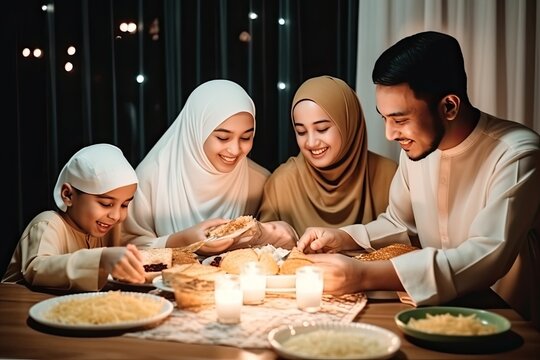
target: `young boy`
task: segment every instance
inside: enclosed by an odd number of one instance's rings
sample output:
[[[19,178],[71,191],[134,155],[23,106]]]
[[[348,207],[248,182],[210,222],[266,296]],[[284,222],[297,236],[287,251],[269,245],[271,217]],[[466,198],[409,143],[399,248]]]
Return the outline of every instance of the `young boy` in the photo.
[[[59,211],[45,211],[37,215],[28,225],[22,235],[5,274],[1,282],[24,282],[36,286],[74,290],[93,291],[101,289],[105,284],[109,275],[127,282],[141,283],[145,281],[141,256],[133,244],[126,247],[106,247],[114,245],[113,233],[120,233],[113,230],[126,219],[128,206],[134,196],[138,183],[135,171],[117,147],[107,144],[96,144],[84,148],[75,153],[61,171],[52,195]]]

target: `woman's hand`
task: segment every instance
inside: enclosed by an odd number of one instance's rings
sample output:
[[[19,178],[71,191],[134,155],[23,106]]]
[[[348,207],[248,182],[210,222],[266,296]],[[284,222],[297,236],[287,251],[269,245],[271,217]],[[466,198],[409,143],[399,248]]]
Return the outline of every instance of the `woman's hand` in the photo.
[[[142,262],[142,256],[134,244],[129,244],[125,247],[109,247],[103,249],[100,261],[100,265],[106,272],[111,274],[116,279],[132,283],[145,283],[145,271]]]
[[[209,229],[230,221],[222,218],[215,218],[213,219],[205,220],[193,226],[173,234],[167,239],[166,247],[176,248],[190,245],[197,242],[206,240],[207,238],[206,234]],[[232,238],[223,240],[209,242],[196,252],[206,255],[214,254],[222,252],[229,248],[233,242]]]
[[[259,237],[252,240],[250,245],[263,245],[270,244],[277,248],[291,249],[297,244],[298,236],[294,228],[284,221],[273,221],[269,222],[259,223],[261,233]]]

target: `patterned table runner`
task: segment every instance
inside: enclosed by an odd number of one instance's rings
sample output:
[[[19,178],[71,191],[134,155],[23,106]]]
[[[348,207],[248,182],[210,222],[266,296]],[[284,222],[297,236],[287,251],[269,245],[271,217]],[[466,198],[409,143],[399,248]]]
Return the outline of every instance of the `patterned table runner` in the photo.
[[[215,308],[211,306],[194,312],[176,308],[169,318],[155,328],[125,334],[124,336],[156,340],[171,341],[199,344],[227,345],[242,348],[270,348],[267,336],[271,329],[282,325],[318,322],[334,322],[347,323],[352,322],[357,315],[364,307],[367,301],[366,296],[361,293],[336,297],[324,294],[321,310],[316,313],[307,313],[297,309],[294,294],[267,294],[264,303],[260,305],[243,305],[241,315],[241,324],[228,325],[217,323]],[[156,294],[165,295],[160,291],[156,289]]]

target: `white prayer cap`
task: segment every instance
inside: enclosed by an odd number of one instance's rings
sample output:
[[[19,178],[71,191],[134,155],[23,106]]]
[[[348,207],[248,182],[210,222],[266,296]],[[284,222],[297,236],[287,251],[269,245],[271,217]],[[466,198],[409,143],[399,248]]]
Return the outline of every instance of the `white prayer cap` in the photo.
[[[110,144],[95,144],[83,148],[73,155],[63,168],[59,176],[53,192],[53,196],[56,204],[60,210],[65,212],[67,208],[62,199],[61,194],[61,188],[64,183],[68,183],[77,189],[83,192],[96,195],[103,194],[115,189],[125,186],[138,183],[138,179],[134,169],[127,160],[120,149]]]

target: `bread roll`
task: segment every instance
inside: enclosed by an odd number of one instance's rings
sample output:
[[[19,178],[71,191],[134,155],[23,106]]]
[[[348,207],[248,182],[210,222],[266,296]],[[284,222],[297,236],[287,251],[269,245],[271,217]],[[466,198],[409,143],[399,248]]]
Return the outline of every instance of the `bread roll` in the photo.
[[[300,251],[295,247],[294,247],[287,258],[282,264],[280,269],[279,274],[284,275],[292,275],[296,274],[296,270],[301,267],[306,266],[313,265],[313,263],[304,253]]]
[[[220,268],[226,272],[230,274],[235,274],[239,275],[243,267],[246,263],[251,261],[258,262],[258,255],[253,249],[249,248],[245,248],[227,252],[229,253],[224,254],[222,259],[220,263]]]
[[[274,275],[278,274],[279,270],[279,266],[270,253],[261,253],[259,256],[258,262],[261,267],[264,274],[269,275]]]

